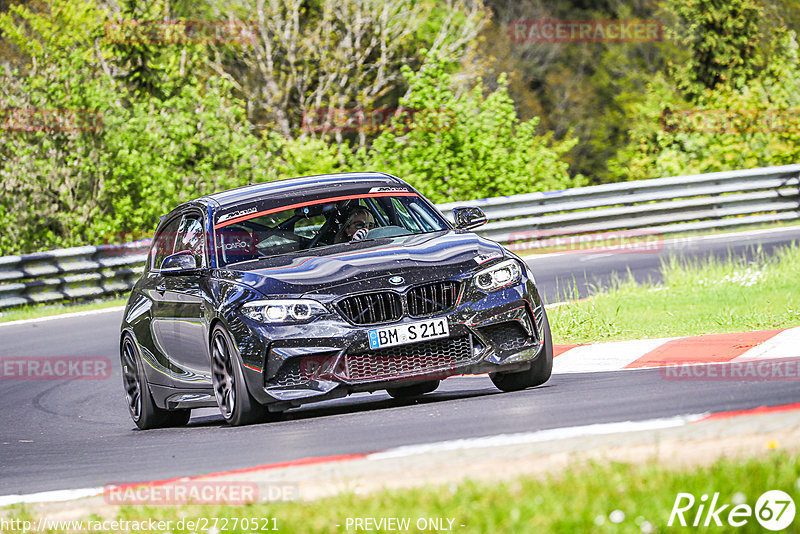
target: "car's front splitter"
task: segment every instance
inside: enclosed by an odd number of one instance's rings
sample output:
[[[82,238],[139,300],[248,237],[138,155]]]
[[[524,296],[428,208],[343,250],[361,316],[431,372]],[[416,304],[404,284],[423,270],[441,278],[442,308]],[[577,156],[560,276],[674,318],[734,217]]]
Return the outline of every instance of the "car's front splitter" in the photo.
[[[475,294],[473,298],[465,298],[456,309],[431,319],[447,318],[450,337],[377,349],[370,348],[367,331],[376,326],[354,326],[333,318],[320,320],[308,325],[274,328],[255,325],[241,329],[249,331],[245,339],[237,339],[245,365],[244,373],[250,392],[258,401],[275,409],[281,409],[353,393],[399,387],[425,381],[439,380],[456,375],[524,371],[539,354],[542,346],[541,302],[532,283],[524,283],[490,294]],[[406,317],[394,325],[424,320],[420,318]],[[242,349],[246,347],[259,348],[257,352]]]

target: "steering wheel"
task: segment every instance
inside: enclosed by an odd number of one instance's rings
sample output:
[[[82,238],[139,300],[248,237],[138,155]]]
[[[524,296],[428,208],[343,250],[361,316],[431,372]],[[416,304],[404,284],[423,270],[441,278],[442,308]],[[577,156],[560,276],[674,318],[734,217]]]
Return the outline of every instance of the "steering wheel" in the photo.
[[[311,249],[319,245],[320,241],[324,235],[329,234],[329,230],[332,225],[340,225],[341,223],[337,215],[332,217],[328,218],[319,231],[314,237],[311,241],[307,248]]]

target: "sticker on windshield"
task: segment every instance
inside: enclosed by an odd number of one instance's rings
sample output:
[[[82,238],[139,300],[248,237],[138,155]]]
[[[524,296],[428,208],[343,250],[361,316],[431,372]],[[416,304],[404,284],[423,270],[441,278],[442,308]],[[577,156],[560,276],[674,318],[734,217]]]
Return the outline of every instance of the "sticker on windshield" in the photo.
[[[407,193],[409,189],[403,188],[381,186],[379,187],[374,187],[369,190],[369,193]]]
[[[222,215],[217,221],[218,224],[224,221],[246,215],[257,211],[257,208],[253,207],[254,208],[245,209],[236,211]]]

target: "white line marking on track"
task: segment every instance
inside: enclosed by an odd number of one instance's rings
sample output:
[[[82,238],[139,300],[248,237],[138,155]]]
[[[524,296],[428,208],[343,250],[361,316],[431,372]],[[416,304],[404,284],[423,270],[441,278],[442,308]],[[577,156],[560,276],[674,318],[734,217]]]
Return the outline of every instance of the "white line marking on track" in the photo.
[[[706,240],[721,239],[731,237],[746,237],[768,233],[777,233],[787,231],[797,231],[800,227],[800,226],[796,225],[791,226],[776,228],[757,229],[740,232],[732,232],[721,234],[709,234],[696,236],[692,236],[672,238],[664,240],[664,243],[677,243],[684,242],[688,240]]]
[[[36,318],[26,319],[4,322],[0,322],[0,327],[7,326],[31,323],[41,322],[59,319],[65,319],[77,317],[87,316],[105,313],[118,312],[122,312],[125,307],[123,306],[114,306],[114,307],[76,312],[71,312],[55,315]]]
[[[440,451],[448,451],[535,443],[586,436],[594,436],[628,432],[649,431],[678,427],[698,421],[710,414],[704,413],[641,421],[630,421],[551,429],[533,432],[510,434],[437,442],[425,444],[398,447],[370,454],[365,457],[368,461],[404,457]],[[12,495],[0,496],[0,507],[23,503],[60,502],[100,495],[106,491],[104,487],[52,491],[21,495]],[[206,475],[207,477],[222,476],[225,472]]]
[[[105,488],[101,487],[89,488],[51,491],[20,495],[21,494],[0,496],[0,507],[10,506],[16,504],[23,504],[47,502],[61,502],[104,494]]]
[[[426,444],[399,447],[371,454],[365,457],[369,460],[378,460],[411,456],[436,452],[443,452],[460,450],[535,443],[570,438],[629,432],[657,430],[682,426],[699,420],[709,414],[695,414],[666,418],[641,421],[630,421],[551,429],[534,432],[511,434],[504,434],[493,436],[445,441]]]

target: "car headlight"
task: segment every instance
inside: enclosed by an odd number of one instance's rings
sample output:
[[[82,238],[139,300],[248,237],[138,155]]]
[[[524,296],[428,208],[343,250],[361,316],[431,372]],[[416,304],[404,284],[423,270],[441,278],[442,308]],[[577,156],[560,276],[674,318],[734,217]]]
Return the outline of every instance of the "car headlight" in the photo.
[[[298,323],[307,322],[316,317],[327,313],[326,308],[317,301],[310,299],[282,299],[280,300],[262,300],[250,302],[243,305],[241,310],[244,315],[256,321],[267,323]]]
[[[473,276],[473,280],[477,288],[486,292],[490,292],[519,282],[521,278],[521,269],[519,263],[513,259],[508,259],[478,272]]]

